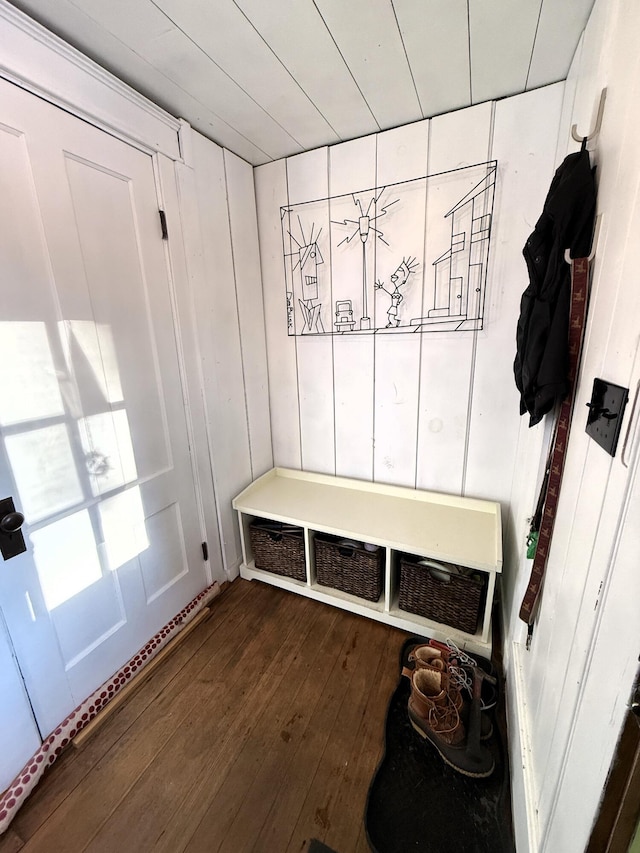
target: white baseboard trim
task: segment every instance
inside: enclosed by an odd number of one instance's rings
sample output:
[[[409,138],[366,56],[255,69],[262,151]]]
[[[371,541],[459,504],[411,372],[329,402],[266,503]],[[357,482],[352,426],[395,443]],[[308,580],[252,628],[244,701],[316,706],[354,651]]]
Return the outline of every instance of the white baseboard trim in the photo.
[[[235,561],[227,566],[225,572],[228,582],[232,582],[240,576],[240,566],[242,562],[242,557],[238,557]]]
[[[510,665],[506,675],[506,700],[510,763],[512,806],[514,831],[517,853],[538,853],[540,840],[537,807],[537,799],[532,766],[528,710],[525,697],[522,656],[527,654],[525,647],[518,643],[511,643]]]

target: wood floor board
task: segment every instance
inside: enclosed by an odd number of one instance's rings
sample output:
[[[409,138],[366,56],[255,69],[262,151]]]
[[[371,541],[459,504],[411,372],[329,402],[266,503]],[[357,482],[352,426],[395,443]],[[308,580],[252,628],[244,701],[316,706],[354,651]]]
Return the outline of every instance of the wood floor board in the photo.
[[[341,853],[368,851],[361,821],[369,783],[381,752],[386,707],[398,679],[398,655],[405,633],[265,584],[237,580],[213,605],[212,617],[197,628],[115,715],[79,750],[70,750],[55,764],[0,842],[0,853],[272,853],[301,853],[315,836]]]
[[[303,618],[296,633],[288,638],[275,653],[267,644],[263,644],[251,667],[246,669],[247,683],[254,686],[240,707],[236,709],[231,725],[216,745],[215,754],[191,787],[180,804],[159,841],[159,850],[174,853],[186,849],[219,792],[232,788],[237,766],[244,767],[247,772],[242,776],[244,788],[250,785],[254,766],[262,760],[262,755],[248,744],[260,729],[260,722],[267,713],[267,728],[273,728],[274,705],[280,692],[279,688],[287,673],[286,664],[292,660],[311,636],[319,635],[335,622],[335,615],[316,603],[310,601],[305,608],[297,608]],[[220,824],[213,825],[210,837],[206,841],[206,850],[213,850],[221,843],[224,823],[230,818],[226,813],[219,812]]]
[[[16,853],[24,849],[24,840],[10,827],[6,833],[0,837],[0,853]]]
[[[227,678],[216,682],[214,688],[220,699],[214,705],[209,701],[203,711],[205,717],[192,732],[180,730],[148,769],[137,791],[130,797],[117,817],[118,825],[127,814],[138,823],[157,847],[178,851],[192,832],[198,816],[215,792],[216,786],[223,783],[227,772],[251,731],[254,721],[269,703],[278,684],[278,676],[270,664],[291,655],[299,641],[300,631],[313,625],[313,602],[302,608],[291,607],[289,596],[281,601],[289,613],[273,612],[269,630],[258,631],[238,657],[233,672],[234,682]],[[90,851],[108,850],[117,829],[106,824],[101,832],[102,844],[91,843]],[[146,791],[152,787],[155,791],[151,803],[145,801]],[[153,780],[166,779],[165,783],[153,784]],[[196,806],[196,813],[188,807],[191,802]],[[141,822],[138,816],[142,811],[144,816]]]
[[[334,726],[327,741],[314,776],[310,782],[306,797],[286,849],[290,853],[296,853],[303,848],[305,841],[312,837],[322,840],[331,827],[335,814],[342,810],[339,792],[348,768],[348,761],[359,738],[367,711],[369,697],[375,686],[375,677],[380,657],[387,638],[387,631],[377,623],[367,623],[368,631],[361,636],[362,653],[359,659],[353,662],[352,678],[342,697]],[[354,821],[362,818],[362,810],[356,811],[352,802],[352,817]]]
[[[348,850],[354,849],[363,826],[368,788],[382,754],[385,720],[389,698],[396,686],[399,675],[398,658],[404,635],[396,631],[387,634],[385,643],[372,676],[372,686],[350,756],[345,761],[345,768],[336,797],[336,804],[350,803],[350,810],[340,806],[332,810],[330,821],[325,833],[316,836],[330,847]]]
[[[277,699],[268,706],[268,719],[258,725],[234,767],[234,771],[211,804],[199,827],[186,850],[191,853],[201,850],[240,853],[252,849],[261,832],[261,828],[278,793],[280,781],[289,777],[289,766],[317,704],[326,686],[335,662],[335,649],[349,642],[349,623],[333,611],[325,631],[314,630],[293,660],[281,685]],[[257,765],[251,775],[252,782],[247,786],[247,774],[250,770],[250,761]],[[225,816],[222,826],[217,826],[221,814]],[[211,835],[217,829],[214,842]]]
[[[30,849],[47,853],[54,849],[53,840],[64,832],[67,853],[84,850],[97,830],[119,805],[174,732],[202,702],[213,703],[216,698],[216,683],[204,681],[197,671],[204,672],[211,664],[197,656],[192,658],[181,672],[143,713],[140,718],[141,725],[129,727],[113,745],[107,754],[96,763],[88,777],[70,792],[46,822],[29,841]],[[249,618],[242,623],[249,638],[255,630],[255,620],[269,620],[267,612],[256,613],[253,622]],[[219,657],[217,664],[218,668],[226,666],[229,654],[225,651],[223,664]],[[283,610],[286,606],[275,597],[275,610]],[[109,720],[103,731],[109,731]]]
[[[30,839],[63,801],[82,781],[95,765],[139,718],[199,651],[207,642],[211,654],[216,654],[216,644],[211,638],[218,634],[218,649],[225,643],[225,633],[231,635],[235,624],[245,618],[246,610],[242,603],[249,590],[248,586],[232,585],[212,603],[212,614],[208,621],[198,628],[153,675],[141,690],[132,697],[105,726],[100,738],[94,738],[80,750],[68,749],[55,764],[55,772],[48,771],[29,799],[29,807],[20,811],[12,825],[22,838]]]
[[[256,853],[267,850],[285,851],[289,842],[305,800],[329,739],[338,735],[341,725],[338,715],[344,698],[356,673],[368,654],[368,644],[377,624],[352,614],[342,616],[351,623],[350,638],[335,660],[330,679],[304,733],[289,768],[286,779],[281,782],[278,795],[253,848]],[[323,809],[325,804],[319,802],[316,808]]]
[[[366,831],[364,825],[360,829],[360,833],[355,847],[353,848],[352,853],[371,853],[371,847],[368,842],[366,835]]]
[[[157,843],[179,805],[185,790],[212,765],[211,746],[228,741],[240,743],[252,709],[269,698],[266,685],[260,690],[261,682],[251,678],[252,664],[259,659],[262,650],[268,655],[276,653],[286,655],[297,641],[297,635],[287,644],[291,631],[306,619],[305,609],[291,608],[289,598],[280,598],[269,611],[264,612],[254,620],[254,629],[240,649],[228,648],[226,662],[212,660],[200,672],[195,682],[186,687],[181,697],[174,699],[171,708],[179,708],[180,719],[147,762],[139,762],[140,771],[133,782],[86,847],[90,853],[111,853],[131,845],[131,849],[139,850],[142,846]]]

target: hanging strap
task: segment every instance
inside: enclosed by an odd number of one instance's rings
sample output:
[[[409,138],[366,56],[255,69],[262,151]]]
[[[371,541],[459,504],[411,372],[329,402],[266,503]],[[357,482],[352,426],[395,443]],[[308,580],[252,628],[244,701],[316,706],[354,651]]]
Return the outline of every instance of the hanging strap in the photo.
[[[589,262],[588,258],[572,259],[571,266],[571,300],[569,330],[569,373],[570,391],[561,405],[557,420],[548,469],[544,507],[540,520],[538,541],[529,582],[522,602],[519,614],[520,618],[530,626],[530,633],[536,615],[538,602],[549,553],[556,515],[564,466],[574,400],[575,390],[587,307]]]

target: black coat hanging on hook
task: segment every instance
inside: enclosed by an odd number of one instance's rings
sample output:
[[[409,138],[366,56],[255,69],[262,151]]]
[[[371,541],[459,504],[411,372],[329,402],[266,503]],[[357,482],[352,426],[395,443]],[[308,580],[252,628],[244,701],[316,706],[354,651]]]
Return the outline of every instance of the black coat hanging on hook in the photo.
[[[545,201],[543,211],[523,250],[529,276],[529,285],[522,295],[516,338],[517,352],[514,364],[515,381],[520,394],[520,414],[530,413],[530,426],[537,424],[569,391],[568,368],[568,331],[570,300],[570,269],[564,258],[565,249],[569,249],[572,259],[589,256],[594,223],[596,196],[594,174],[584,140],[580,151],[567,156],[556,172]]]

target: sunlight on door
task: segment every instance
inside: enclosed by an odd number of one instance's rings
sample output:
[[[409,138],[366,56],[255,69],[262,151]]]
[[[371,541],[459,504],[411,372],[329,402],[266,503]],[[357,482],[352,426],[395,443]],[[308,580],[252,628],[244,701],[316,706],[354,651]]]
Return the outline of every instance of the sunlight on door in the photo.
[[[34,557],[47,607],[50,611],[77,594],[102,577],[102,573],[89,513],[85,510],[62,519],[32,533],[30,538],[34,551]]]
[[[0,603],[40,731],[47,734],[207,585],[208,567],[201,555],[201,518],[189,439],[190,421],[185,405],[168,255],[158,222],[158,164],[151,156],[0,79],[0,163],[4,190],[0,194],[0,256],[4,283],[0,330],[0,483],[26,517],[24,533],[28,548],[0,572]]]
[[[149,548],[141,490],[135,484],[138,474],[111,327],[86,320],[63,321],[53,328],[44,322],[0,322],[0,386],[5,390],[0,401],[0,418],[6,451],[21,506],[29,525],[29,537],[47,608],[51,612],[101,580]]]

